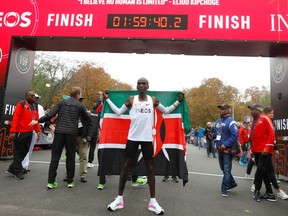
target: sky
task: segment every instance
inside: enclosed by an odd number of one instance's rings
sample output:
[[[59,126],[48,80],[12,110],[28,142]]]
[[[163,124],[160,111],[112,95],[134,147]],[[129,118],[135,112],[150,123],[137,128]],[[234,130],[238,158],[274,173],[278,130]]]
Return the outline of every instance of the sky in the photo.
[[[226,85],[230,85],[237,88],[240,92],[244,92],[245,89],[254,86],[259,87],[266,86],[270,86],[270,63],[269,58],[257,57],[230,57],[208,56],[192,56],[182,55],[160,54],[136,54],[96,53],[62,52],[61,55],[72,60],[85,60],[94,62],[99,66],[103,67],[108,74],[114,79],[130,84],[135,89],[138,78],[144,77],[148,79],[150,90],[155,91],[180,91],[187,88],[199,87],[204,79],[213,78],[218,78]]]

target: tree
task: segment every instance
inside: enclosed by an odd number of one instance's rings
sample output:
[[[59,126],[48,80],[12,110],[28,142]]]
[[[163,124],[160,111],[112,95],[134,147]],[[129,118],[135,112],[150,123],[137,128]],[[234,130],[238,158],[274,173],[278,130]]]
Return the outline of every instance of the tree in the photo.
[[[82,93],[85,98],[84,102],[83,102],[86,106],[91,107],[96,101],[99,96],[99,92],[107,89],[114,90],[132,90],[131,86],[125,83],[123,83],[111,78],[111,77],[103,68],[98,66],[94,63],[88,62],[81,62],[77,67],[76,71],[72,75],[70,79],[68,80],[67,85],[60,93],[65,94],[70,90],[71,86],[80,86],[82,90]]]
[[[245,90],[244,95],[244,99],[246,100],[248,104],[252,104],[256,103],[262,105],[263,107],[270,106],[271,106],[271,98],[270,89],[269,91],[268,87],[262,86],[261,88],[253,86]]]
[[[191,125],[195,126],[199,126],[205,127],[208,121],[215,121],[219,116],[219,112],[217,106],[225,103],[230,104],[238,98],[239,92],[236,88],[228,85],[224,85],[222,81],[217,78],[211,78],[203,80],[201,85],[197,88],[192,88],[191,90],[187,90],[186,97],[187,102],[189,109],[190,114]]]
[[[36,52],[35,60],[34,65],[34,71],[32,79],[32,88],[37,94],[41,96],[41,103],[44,108],[50,108],[53,103],[54,98],[59,95],[59,91],[61,91],[75,70],[73,64],[67,64],[66,60],[50,52]]]

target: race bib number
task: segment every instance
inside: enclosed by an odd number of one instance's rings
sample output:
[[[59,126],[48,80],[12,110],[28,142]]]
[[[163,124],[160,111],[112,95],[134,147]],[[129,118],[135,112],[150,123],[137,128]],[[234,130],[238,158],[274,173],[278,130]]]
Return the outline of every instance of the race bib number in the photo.
[[[221,135],[217,135],[216,140],[219,141],[221,140]]]

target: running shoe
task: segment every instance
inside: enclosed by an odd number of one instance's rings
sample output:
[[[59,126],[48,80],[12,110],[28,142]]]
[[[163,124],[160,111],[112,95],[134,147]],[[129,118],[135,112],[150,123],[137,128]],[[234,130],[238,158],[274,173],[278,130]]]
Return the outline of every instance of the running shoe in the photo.
[[[258,202],[260,202],[261,198],[261,195],[259,191],[254,191],[253,198]]]
[[[245,166],[247,164],[241,161],[239,161],[239,163],[241,166]]]
[[[228,197],[227,189],[226,191],[222,191],[221,194],[222,197]]]
[[[277,197],[281,199],[286,200],[288,199],[288,195],[282,190],[280,188],[280,192],[278,193],[277,191]]]
[[[124,204],[123,200],[121,203],[118,199],[115,199],[114,201],[107,206],[107,209],[110,211],[114,211],[124,208]]]
[[[86,183],[87,182],[87,178],[84,176],[82,176],[81,175],[80,180],[82,183]]]
[[[58,186],[57,182],[53,182],[55,183],[48,183],[47,185],[47,189],[52,189],[57,187]]]
[[[157,201],[153,203],[150,202],[148,205],[148,210],[152,211],[153,212],[158,215],[163,215],[164,213],[164,212],[163,208],[159,205]]]
[[[132,184],[133,187],[141,186],[147,184],[148,181],[147,178],[144,178],[138,177],[135,183],[134,181]]]
[[[67,158],[65,154],[62,158],[61,156],[61,160],[66,161]]]
[[[169,178],[168,176],[165,176],[162,181],[164,182],[168,182]]]
[[[172,180],[174,183],[178,183],[179,182],[176,176],[172,176]]]
[[[262,198],[267,200],[268,201],[275,202],[276,200],[276,196],[272,193],[268,193],[266,192],[262,197]]]
[[[70,188],[71,188],[75,187],[75,183],[73,181],[72,183],[68,183],[67,187]]]
[[[21,173],[23,172],[15,172],[11,170],[8,169],[6,172],[6,174],[8,174],[14,177],[18,180],[23,180],[24,178],[23,174]]]
[[[105,186],[104,184],[98,184],[97,188],[99,189],[97,190],[102,190],[106,187]]]
[[[95,165],[92,163],[88,163],[87,166],[87,168],[93,168]]]

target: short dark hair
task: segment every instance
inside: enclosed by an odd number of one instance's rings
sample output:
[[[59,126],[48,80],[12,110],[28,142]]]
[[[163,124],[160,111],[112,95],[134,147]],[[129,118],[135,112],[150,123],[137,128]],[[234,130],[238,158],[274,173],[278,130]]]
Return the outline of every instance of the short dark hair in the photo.
[[[140,77],[142,78],[138,79],[137,83],[140,81],[146,82],[148,86],[149,84],[148,78],[147,80],[145,77]]]
[[[70,93],[70,97],[75,97],[79,94],[81,94],[81,88],[77,86],[73,86],[75,87],[72,87]]]
[[[33,90],[29,89],[31,90],[26,91],[25,93],[25,97],[26,97],[31,93],[29,92],[33,92]]]
[[[270,107],[265,107],[263,112],[266,114],[271,112],[272,111],[274,110]]]

